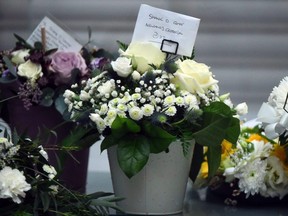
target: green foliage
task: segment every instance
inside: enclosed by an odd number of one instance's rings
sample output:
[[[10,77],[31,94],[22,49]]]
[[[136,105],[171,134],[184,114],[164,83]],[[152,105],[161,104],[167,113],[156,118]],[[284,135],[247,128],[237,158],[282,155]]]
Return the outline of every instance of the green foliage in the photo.
[[[219,167],[221,160],[221,144],[224,139],[234,144],[237,142],[238,137],[240,133],[240,123],[238,118],[234,118],[235,112],[229,108],[226,104],[219,102],[213,102],[208,106],[204,108],[202,118],[202,129],[192,134],[195,140],[197,145],[206,146],[208,147],[207,158],[208,162],[209,176],[214,176],[216,172]],[[190,178],[194,181],[200,169],[201,163],[199,163],[203,158],[203,148],[201,153],[200,147],[196,147],[194,154],[193,168],[193,172],[190,172]]]
[[[159,153],[165,151],[169,146],[172,141],[176,140],[176,137],[170,134],[166,131],[159,127],[154,125],[150,122],[146,121],[140,122],[136,122],[130,119],[125,118],[121,118],[118,116],[114,121],[111,127],[111,134],[105,137],[101,145],[101,151],[109,148],[117,144],[117,155],[119,164],[126,176],[130,178],[139,172],[146,164],[149,158],[150,153]]]

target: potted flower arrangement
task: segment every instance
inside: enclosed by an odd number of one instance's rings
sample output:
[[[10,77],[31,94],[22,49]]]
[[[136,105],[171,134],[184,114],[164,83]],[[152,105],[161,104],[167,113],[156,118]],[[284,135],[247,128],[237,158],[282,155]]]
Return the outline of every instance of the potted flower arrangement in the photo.
[[[208,146],[209,174],[213,175],[220,164],[221,146],[222,139],[226,139],[232,142],[236,142],[239,134],[239,120],[237,116],[237,110],[232,106],[228,95],[219,96],[218,81],[214,78],[207,65],[193,61],[194,55],[190,58],[178,56],[167,56],[157,47],[150,43],[143,43],[137,42],[127,45],[119,42],[120,46],[119,52],[120,56],[97,75],[78,85],[74,85],[64,93],[65,101],[71,114],[71,118],[75,121],[81,121],[88,118],[91,126],[96,128],[103,137],[101,151],[108,149],[110,165],[114,162],[121,170],[118,174],[123,176],[113,176],[113,171],[111,171],[114,190],[117,196],[123,196],[127,199],[119,203],[126,212],[135,213],[169,214],[181,211],[192,155],[193,159],[190,176],[193,180],[198,173],[203,157],[203,146]],[[177,162],[173,163],[178,166],[174,170],[186,168],[183,181],[178,184],[176,191],[181,191],[180,200],[167,201],[172,197],[177,197],[173,188],[174,183],[168,182],[163,194],[155,189],[165,184],[163,179],[181,179],[180,175],[174,173],[172,177],[162,176],[160,182],[156,183],[152,189],[143,189],[144,185],[150,181],[145,181],[146,168],[157,167],[151,174],[158,179],[162,174],[161,169],[155,163],[149,165],[153,158],[162,155],[168,157],[173,153],[175,148],[180,148],[181,157],[184,161],[183,165]],[[155,191],[159,196],[151,198],[150,202],[155,205],[149,209],[147,200],[142,197],[142,190],[148,196],[148,191]],[[126,188],[119,194],[115,186],[116,182],[122,182],[122,186],[127,183]],[[169,164],[165,162],[164,167],[169,168]],[[137,184],[138,180],[143,182],[141,186]],[[122,194],[130,190],[131,194]],[[145,205],[137,210],[140,205]]]
[[[226,141],[222,142],[222,149],[221,164],[215,176],[208,179],[207,170],[207,166],[206,162],[203,163],[199,178],[197,181],[201,186],[209,184],[209,189],[223,196],[226,204],[231,205],[270,203],[279,203],[287,196],[288,192],[287,145],[287,111],[285,111],[287,102],[287,77],[280,82],[279,86],[275,87],[268,98],[268,102],[263,104],[258,113],[257,121],[254,121],[254,124],[249,126],[249,121],[242,126],[240,135],[236,147]]]
[[[108,215],[111,208],[121,210],[113,203],[119,199],[111,197],[111,193],[98,192],[88,195],[73,191],[63,186],[62,182],[58,178],[58,174],[54,167],[48,161],[48,155],[38,139],[32,140],[26,137],[20,137],[16,132],[12,133],[8,125],[0,119],[0,127],[1,131],[0,144],[0,201],[1,215],[6,216],[12,216],[23,215],[27,216],[38,215],[98,215]]]
[[[82,79],[87,79],[94,70],[101,66],[104,61],[108,60],[106,53],[103,49],[88,49],[84,46],[81,53],[62,51],[56,49],[46,50],[45,45],[41,42],[37,42],[32,46],[19,36],[15,35],[17,40],[16,45],[12,50],[2,51],[0,55],[0,67],[1,75],[0,80],[2,115],[12,128],[16,128],[18,133],[27,135],[33,138],[38,137],[39,132],[43,135],[41,137],[45,142],[45,147],[51,149],[49,152],[51,161],[56,167],[57,163],[57,152],[53,151],[72,130],[77,131],[79,127],[67,119],[67,107],[63,99],[63,92],[74,83],[80,83]],[[71,188],[85,192],[89,151],[88,147],[98,139],[98,134],[93,132],[94,140],[86,141],[85,146],[79,143],[75,144],[72,150],[78,150],[73,152],[73,157],[67,157],[65,168],[62,177]],[[78,169],[79,171],[79,178],[83,180],[73,181],[70,175]],[[87,137],[92,129],[83,130],[81,127],[82,138]],[[45,128],[53,129],[48,139],[44,132]],[[71,149],[73,145],[71,142]]]

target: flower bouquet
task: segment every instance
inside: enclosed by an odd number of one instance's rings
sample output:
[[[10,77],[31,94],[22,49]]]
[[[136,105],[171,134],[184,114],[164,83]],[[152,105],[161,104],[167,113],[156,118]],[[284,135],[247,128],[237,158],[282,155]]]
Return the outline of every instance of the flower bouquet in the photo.
[[[229,99],[229,95],[219,96],[218,82],[214,78],[207,65],[195,61],[191,58],[167,55],[151,43],[137,42],[127,45],[119,42],[120,46],[118,58],[107,65],[105,70],[99,71],[99,74],[84,81],[79,85],[74,85],[64,93],[65,101],[71,114],[71,120],[85,122],[90,126],[95,127],[102,136],[101,151],[108,149],[109,160],[116,159],[117,163],[125,174],[123,178],[118,176],[114,178],[116,182],[134,182],[134,179],[143,179],[141,174],[155,155],[171,155],[173,145],[182,147],[182,157],[187,157],[194,152],[190,178],[194,179],[198,172],[203,158],[203,146],[208,146],[209,171],[211,176],[216,171],[220,163],[221,145],[222,140],[226,139],[235,143],[239,134],[239,120],[236,116],[237,112]],[[146,201],[139,198],[144,185],[132,192],[138,196],[134,198],[128,197],[127,201],[132,203],[136,199],[146,204]],[[187,177],[182,184],[185,190],[189,171],[189,167],[186,173]],[[167,199],[162,197],[160,202],[165,203]],[[115,149],[115,157],[109,151]],[[174,205],[182,202],[174,201]],[[157,183],[164,185],[164,181]],[[166,192],[172,188],[165,188]],[[153,190],[159,186],[155,185]],[[175,141],[179,142],[172,145]]]
[[[80,53],[57,50],[58,49],[46,50],[45,44],[41,42],[37,42],[32,46],[19,36],[15,35],[17,42],[15,47],[11,50],[1,52],[0,57],[0,95],[2,108],[1,115],[9,123],[12,128],[16,128],[19,134],[24,134],[32,138],[40,137],[47,149],[49,148],[50,161],[56,166],[58,164],[57,159],[58,150],[63,143],[67,142],[63,139],[72,131],[80,136],[83,142],[79,142],[79,139],[75,140],[71,140],[69,145],[71,152],[73,149],[73,156],[69,156],[59,169],[65,166],[62,177],[70,184],[72,188],[84,191],[86,180],[89,151],[88,147],[98,140],[99,136],[96,130],[81,127],[71,122],[67,117],[67,107],[64,102],[63,93],[68,88],[74,83],[80,83],[82,79],[86,79],[97,70],[102,67],[103,63],[112,56],[102,49],[90,48],[90,43],[84,46]],[[79,177],[83,180],[73,181],[69,174],[78,169],[79,171]],[[44,131],[52,132],[48,137]],[[59,156],[63,159],[65,157]],[[49,128],[49,130],[44,129]]]
[[[48,161],[48,155],[39,141],[21,137],[15,132],[11,134],[10,130],[2,120],[0,125],[2,136],[0,138],[0,201],[1,215],[7,216],[20,215],[30,216],[35,215],[103,215],[109,214],[109,208],[118,209],[114,202],[119,199],[111,197],[111,193],[98,192],[90,195],[85,195],[78,192],[72,191],[63,186],[54,167]]]
[[[222,144],[222,150],[221,163],[220,167],[213,178],[208,178],[207,171],[207,166],[206,162],[202,163],[201,174],[197,180],[199,184],[207,183],[211,190],[223,195],[227,204],[232,205],[247,203],[246,199],[252,204],[259,203],[278,202],[284,198],[288,193],[288,177],[287,154],[287,115],[285,108],[287,101],[287,78],[283,78],[279,86],[275,87],[269,97],[268,102],[263,104],[258,113],[256,125],[249,127],[247,123],[242,126],[241,132],[236,147],[225,140]]]

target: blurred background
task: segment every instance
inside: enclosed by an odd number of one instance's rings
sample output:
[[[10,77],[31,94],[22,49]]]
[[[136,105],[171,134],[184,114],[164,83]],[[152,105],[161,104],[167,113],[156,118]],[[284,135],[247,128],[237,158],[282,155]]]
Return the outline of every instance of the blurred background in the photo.
[[[209,65],[219,82],[221,94],[230,92],[233,103],[247,102],[250,114],[246,115],[247,120],[255,118],[262,102],[266,101],[274,86],[278,85],[281,79],[288,74],[288,0],[282,0],[176,0],[152,0],[148,1],[140,0],[50,0],[0,0],[0,50],[12,48],[15,42],[13,32],[25,38],[29,36],[37,25],[46,15],[52,18],[82,44],[86,43],[88,39],[88,25],[93,29],[92,38],[97,45],[115,53],[118,49],[116,39],[129,44],[131,39],[139,8],[141,3],[196,17],[201,19],[200,26],[195,44],[197,61]],[[99,148],[93,146],[92,151]]]

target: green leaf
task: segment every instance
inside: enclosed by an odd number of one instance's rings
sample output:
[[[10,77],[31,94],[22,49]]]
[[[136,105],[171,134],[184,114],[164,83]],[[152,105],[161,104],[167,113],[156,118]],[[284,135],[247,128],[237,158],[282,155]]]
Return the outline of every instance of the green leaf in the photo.
[[[153,153],[159,153],[166,150],[169,147],[170,143],[176,140],[176,137],[172,135],[166,131],[159,127],[152,124],[153,123],[148,122],[144,122],[143,127],[143,132],[147,138],[150,145],[150,152]]]
[[[189,174],[190,179],[194,182],[196,179],[198,175],[202,163],[204,158],[203,147],[204,146],[198,145],[196,142],[195,145],[193,153],[193,156],[191,164],[191,166]]]
[[[117,116],[113,122],[111,126],[112,134],[119,137],[123,136],[128,133],[139,133],[141,130],[140,126],[137,123],[130,119],[126,118],[122,118],[118,116]]]
[[[225,139],[233,144],[236,144],[237,141],[240,133],[240,120],[237,118],[232,118],[230,123],[230,127],[226,129],[226,134]]]
[[[126,51],[126,50],[128,47],[128,45],[118,40],[117,41],[118,45],[121,50]]]
[[[149,142],[148,141],[146,137],[142,135],[135,135],[127,134],[124,138],[119,141],[119,144],[117,148],[117,156],[119,165],[128,178],[130,178],[137,174],[146,164],[148,160],[150,152]]]
[[[17,75],[16,70],[13,64],[7,56],[3,56],[3,60],[5,63],[10,73],[16,78],[17,78]]]
[[[226,129],[229,125],[230,123],[230,119],[226,118],[221,118],[219,119],[218,119],[213,122],[206,127],[194,133],[193,136],[197,143],[204,146],[216,146],[220,145],[225,137],[226,133]]]
[[[41,191],[40,194],[41,201],[43,206],[43,211],[45,212],[49,209],[50,203],[50,197],[48,193],[49,192],[45,192]]]
[[[222,149],[221,145],[217,146],[212,146],[208,147],[207,156],[208,166],[208,170],[209,174],[208,175],[209,177],[213,177],[216,173],[220,165],[221,159],[221,153]]]

